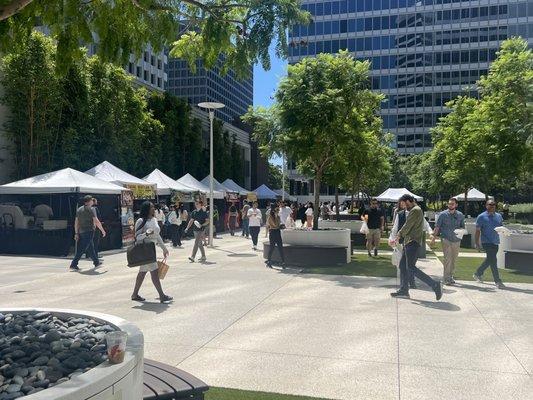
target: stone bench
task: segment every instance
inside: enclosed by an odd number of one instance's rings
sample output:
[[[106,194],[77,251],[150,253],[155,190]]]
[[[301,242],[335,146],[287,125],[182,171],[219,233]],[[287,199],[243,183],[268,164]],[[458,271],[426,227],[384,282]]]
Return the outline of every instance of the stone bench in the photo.
[[[144,386],[143,393],[143,400],[203,400],[205,392],[209,389],[206,383],[191,375],[175,367],[145,358],[144,361],[144,367],[143,382]]]
[[[533,271],[533,251],[525,250],[504,250],[505,258],[505,266],[511,268],[523,271]]]
[[[291,245],[285,244],[283,245],[285,260],[286,264],[300,266],[329,266],[339,264],[346,264],[346,254],[347,248],[342,246],[323,246]],[[263,242],[263,257],[267,260],[270,247],[270,242]],[[278,249],[274,249],[273,255],[271,260],[276,263],[281,261],[280,255]]]

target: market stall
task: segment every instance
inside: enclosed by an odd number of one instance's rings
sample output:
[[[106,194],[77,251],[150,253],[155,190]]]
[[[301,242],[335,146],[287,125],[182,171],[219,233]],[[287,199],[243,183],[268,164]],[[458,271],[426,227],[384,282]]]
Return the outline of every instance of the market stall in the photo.
[[[240,200],[238,191],[230,189],[213,178],[213,186],[214,190],[222,192],[224,195],[224,199],[215,201],[215,204],[218,210],[219,214],[219,220],[217,226],[217,231],[223,231],[226,229],[227,225],[229,208],[233,205],[235,205],[237,209],[240,209]],[[208,175],[200,182],[208,187],[209,187],[210,183],[210,175]]]
[[[414,194],[405,188],[389,188],[382,193],[376,197],[378,201],[383,202],[397,202],[403,195],[407,194],[413,196],[417,202],[423,201],[423,197]]]
[[[230,180],[229,178],[222,182],[222,183],[225,187],[234,192],[236,192],[241,196],[246,197],[250,192],[250,191],[242,187],[235,182],[231,179]]]
[[[296,197],[292,196],[288,193],[287,192],[282,190],[283,189],[274,189],[273,192],[275,192],[277,195],[279,200],[284,199],[285,201],[289,201],[293,202],[296,201]]]
[[[123,244],[126,246],[133,242],[133,236],[134,216],[138,211],[142,203],[147,200],[156,201],[156,185],[147,182],[124,171],[107,161],[103,162],[85,172],[88,174],[104,181],[112,183],[116,185],[121,186],[130,192],[122,196],[121,203],[121,219],[123,224],[122,228],[123,234]]]
[[[468,190],[466,197],[464,192],[453,197],[459,202],[464,202],[463,207],[459,209],[461,209],[466,216],[470,216],[475,217],[485,210],[485,203],[490,196],[488,196],[475,188],[472,188]],[[468,203],[468,210],[465,210],[466,204],[465,199]]]
[[[77,207],[81,204],[80,199],[87,194],[97,197],[100,217],[109,235],[100,242],[100,250],[121,248],[122,238],[120,214],[120,202],[124,188],[70,168],[59,170],[0,186],[0,253],[21,254],[34,254],[63,256],[68,254],[73,244],[74,231],[73,226]]]
[[[196,190],[171,178],[158,169],[154,169],[150,174],[143,178],[144,181],[157,186],[156,192],[158,199],[158,203],[162,201],[168,204],[174,204],[178,202],[193,202],[193,195]]]

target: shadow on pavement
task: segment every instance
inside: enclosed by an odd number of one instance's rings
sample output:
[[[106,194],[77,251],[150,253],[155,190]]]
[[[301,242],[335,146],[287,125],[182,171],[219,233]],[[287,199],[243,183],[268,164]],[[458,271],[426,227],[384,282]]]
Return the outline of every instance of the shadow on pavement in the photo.
[[[451,311],[456,312],[461,310],[462,309],[458,306],[454,304],[448,302],[438,301],[440,302],[431,301],[419,300],[411,299],[411,303],[417,305],[418,305],[429,308],[442,310],[447,311]]]
[[[257,257],[257,254],[243,253],[232,253],[227,255],[227,257],[245,258]]]
[[[500,289],[500,290],[505,291],[515,292],[527,294],[533,294],[533,290],[529,289],[523,289],[515,287],[506,286],[504,289]]]
[[[107,270],[101,271],[97,269],[90,269],[88,270],[83,270],[79,271],[79,274],[85,275],[94,276],[102,275],[108,272]]]
[[[473,285],[462,283],[456,283],[456,287],[457,286],[461,288],[472,290],[475,290],[483,292],[494,292],[496,291],[494,287],[485,287]]]
[[[170,303],[148,302],[144,302],[142,303],[134,306],[131,308],[146,311],[155,312],[153,313],[159,314],[165,311],[169,308],[170,304]]]

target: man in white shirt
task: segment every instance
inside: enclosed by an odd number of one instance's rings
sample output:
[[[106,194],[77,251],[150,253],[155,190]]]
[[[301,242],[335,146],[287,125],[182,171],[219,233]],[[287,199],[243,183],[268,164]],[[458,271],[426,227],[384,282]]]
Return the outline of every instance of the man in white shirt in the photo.
[[[249,209],[247,214],[249,221],[249,229],[252,239],[253,244],[252,249],[257,251],[258,237],[262,220],[262,215],[261,211],[258,207],[258,203],[254,201],[252,208]]]
[[[35,219],[36,225],[42,225],[42,224],[44,220],[49,220],[52,216],[53,218],[53,211],[51,207],[46,204],[39,204],[34,208],[33,212]]]
[[[280,209],[279,213],[281,224],[284,228],[285,227],[287,223],[287,221],[292,212],[291,208],[289,207],[288,202],[283,203],[285,202],[280,201],[279,205]]]

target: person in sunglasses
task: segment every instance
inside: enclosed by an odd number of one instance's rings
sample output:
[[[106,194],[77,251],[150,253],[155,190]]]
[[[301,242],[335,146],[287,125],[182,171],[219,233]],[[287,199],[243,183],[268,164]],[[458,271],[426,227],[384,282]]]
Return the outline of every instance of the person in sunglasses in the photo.
[[[496,286],[500,289],[506,288],[501,280],[497,265],[497,254],[499,246],[499,235],[494,229],[503,225],[503,218],[501,214],[496,211],[496,204],[494,200],[488,200],[486,203],[486,211],[482,213],[477,217],[476,224],[475,242],[478,249],[483,249],[486,253],[486,258],[474,274],[473,277],[476,281],[482,283],[482,277],[485,270],[490,267]]]

